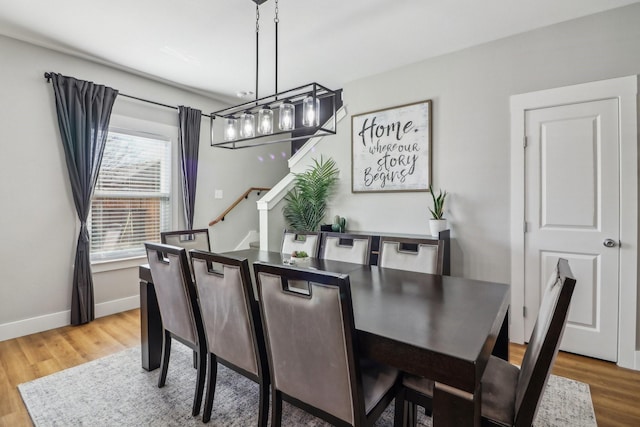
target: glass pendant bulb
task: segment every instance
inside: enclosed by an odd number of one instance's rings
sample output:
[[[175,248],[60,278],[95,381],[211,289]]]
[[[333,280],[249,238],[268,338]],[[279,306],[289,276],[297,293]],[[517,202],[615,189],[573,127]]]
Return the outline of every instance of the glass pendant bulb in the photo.
[[[303,113],[302,122],[303,126],[308,127],[314,127],[319,126],[319,117],[320,105],[319,98],[308,96],[303,100]]]
[[[293,130],[295,125],[295,108],[294,104],[287,102],[283,102],[279,108],[279,126],[280,130],[287,131]]]
[[[261,108],[258,113],[258,132],[263,135],[268,135],[273,133],[273,111],[269,108]]]
[[[255,136],[255,115],[248,113],[243,113],[240,118],[240,136],[243,138],[251,138]]]
[[[238,135],[238,119],[231,117],[225,119],[224,130],[224,141],[233,141],[237,139]]]

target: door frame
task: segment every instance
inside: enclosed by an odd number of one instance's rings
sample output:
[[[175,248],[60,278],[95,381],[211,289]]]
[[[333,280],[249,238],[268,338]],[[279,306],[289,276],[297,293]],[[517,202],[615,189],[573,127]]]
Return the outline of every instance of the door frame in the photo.
[[[619,98],[620,162],[620,242],[618,343],[618,366],[640,370],[640,351],[636,350],[638,294],[638,154],[638,131],[637,108],[638,76],[629,76],[510,96],[511,127],[510,160],[510,185],[511,296],[510,341],[522,344],[525,338],[523,309],[524,305],[525,261],[524,219],[525,215],[525,150],[524,146],[525,124],[525,112],[529,110],[565,104],[568,97],[574,102],[585,102],[604,99]]]

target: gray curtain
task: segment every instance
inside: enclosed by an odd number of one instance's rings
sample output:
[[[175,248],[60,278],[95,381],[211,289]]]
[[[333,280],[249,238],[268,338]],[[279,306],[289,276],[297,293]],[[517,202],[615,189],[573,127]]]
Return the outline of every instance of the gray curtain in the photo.
[[[184,210],[186,229],[192,230],[193,226],[194,211],[197,179],[198,161],[199,143],[201,119],[201,111],[183,106],[179,106],[179,138],[181,158],[182,184],[182,189]]]
[[[97,179],[106,141],[111,113],[118,91],[108,87],[57,74],[51,73],[52,84],[54,91],[57,115],[76,211],[81,223],[81,229],[78,237],[74,268],[71,313],[71,324],[75,325],[91,322],[94,318],[94,297],[90,258],[90,238],[87,228],[87,219],[91,204],[91,198]]]

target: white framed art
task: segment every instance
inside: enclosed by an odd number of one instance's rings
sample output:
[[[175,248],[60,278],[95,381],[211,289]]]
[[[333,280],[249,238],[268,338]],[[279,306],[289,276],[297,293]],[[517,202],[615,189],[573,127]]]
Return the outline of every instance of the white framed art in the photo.
[[[360,114],[352,116],[352,193],[368,192],[428,191],[431,179],[432,100],[418,102]]]

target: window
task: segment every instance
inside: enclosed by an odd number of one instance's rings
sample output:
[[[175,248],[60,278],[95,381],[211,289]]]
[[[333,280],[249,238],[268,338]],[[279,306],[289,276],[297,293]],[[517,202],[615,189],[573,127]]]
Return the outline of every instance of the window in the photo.
[[[91,260],[95,261],[119,259],[144,255],[144,241],[160,241],[160,232],[168,230],[171,223],[171,201],[170,196],[171,178],[171,144],[168,138],[147,134],[140,134],[110,129],[92,202],[89,218],[89,226],[91,238]]]

